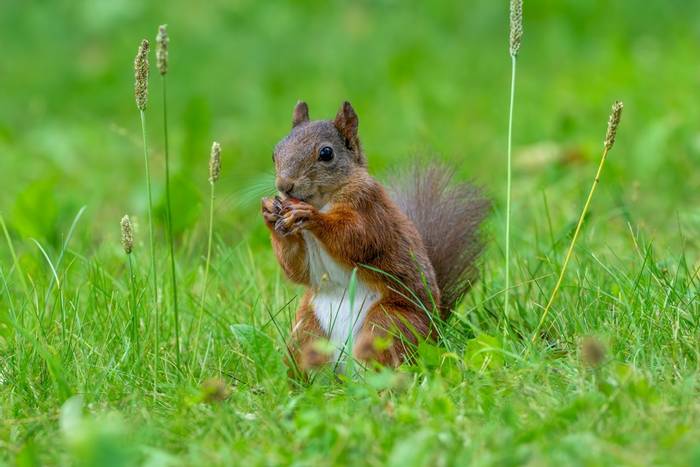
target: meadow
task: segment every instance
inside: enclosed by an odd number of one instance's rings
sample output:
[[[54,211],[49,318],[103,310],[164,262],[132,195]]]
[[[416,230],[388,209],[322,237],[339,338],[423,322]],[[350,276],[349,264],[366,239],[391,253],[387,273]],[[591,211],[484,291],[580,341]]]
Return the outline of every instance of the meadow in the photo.
[[[700,3],[675,0],[526,1],[515,98],[509,291],[505,290],[504,254],[509,75],[508,2],[288,1],[137,2],[132,0],[23,2],[0,3],[0,187],[0,465],[700,465],[700,128],[699,85]],[[351,100],[360,117],[360,134],[372,173],[382,180],[423,158],[456,164],[458,178],[480,184],[494,203],[484,234],[488,245],[480,264],[481,278],[444,326],[446,339],[419,347],[415,361],[400,368],[339,376],[323,370],[309,384],[289,379],[283,361],[290,323],[302,290],[286,280],[273,255],[260,213],[260,198],[274,194],[273,146],[289,131],[293,106],[299,98],[309,102],[312,118],[332,118],[342,100]],[[154,207],[157,298],[154,305],[141,123],[134,99],[134,56],[143,37],[152,42],[148,105],[145,114]],[[626,103],[622,120],[559,293],[540,329],[538,323],[553,289],[600,158],[611,104],[618,99]],[[167,24],[170,40],[167,95],[172,216],[178,308],[176,329],[170,267],[165,191],[162,82],[156,67],[155,40],[159,24]],[[209,160],[212,141],[221,143],[221,175],[215,185],[212,259],[207,263],[210,197]],[[120,241],[120,220],[127,213],[133,223],[134,251],[127,257]]]

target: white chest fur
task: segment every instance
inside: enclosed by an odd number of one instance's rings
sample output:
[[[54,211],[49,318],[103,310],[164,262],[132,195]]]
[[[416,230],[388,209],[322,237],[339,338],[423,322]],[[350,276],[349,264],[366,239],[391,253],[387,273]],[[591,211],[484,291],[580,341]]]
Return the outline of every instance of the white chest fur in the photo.
[[[303,235],[306,245],[311,284],[313,289],[312,305],[316,316],[323,329],[327,334],[331,342],[336,348],[336,359],[341,350],[350,342],[350,336],[354,340],[366,317],[368,311],[380,298],[380,294],[358,278],[353,299],[349,296],[348,288],[351,276],[351,270],[333,259],[313,234],[305,231]]]

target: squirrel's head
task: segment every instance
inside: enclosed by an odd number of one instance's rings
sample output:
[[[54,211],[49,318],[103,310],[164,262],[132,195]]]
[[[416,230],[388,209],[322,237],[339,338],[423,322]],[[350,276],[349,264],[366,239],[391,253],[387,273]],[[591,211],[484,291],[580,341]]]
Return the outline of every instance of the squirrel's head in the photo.
[[[333,195],[350,181],[357,170],[365,170],[366,164],[358,136],[358,118],[349,101],[343,103],[334,120],[310,121],[307,103],[299,102],[294,109],[291,132],[277,144],[272,155],[276,170],[276,186],[281,195],[299,199],[320,208],[330,201]]]

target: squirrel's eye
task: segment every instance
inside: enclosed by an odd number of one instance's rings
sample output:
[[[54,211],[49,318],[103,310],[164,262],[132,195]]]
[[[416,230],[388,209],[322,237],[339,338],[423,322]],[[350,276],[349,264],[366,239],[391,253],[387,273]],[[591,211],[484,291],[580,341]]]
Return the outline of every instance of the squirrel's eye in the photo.
[[[333,149],[329,146],[325,146],[320,149],[319,154],[319,160],[324,161],[329,161],[333,159]]]
[[[275,163],[275,154],[273,151],[272,156],[272,162]]]

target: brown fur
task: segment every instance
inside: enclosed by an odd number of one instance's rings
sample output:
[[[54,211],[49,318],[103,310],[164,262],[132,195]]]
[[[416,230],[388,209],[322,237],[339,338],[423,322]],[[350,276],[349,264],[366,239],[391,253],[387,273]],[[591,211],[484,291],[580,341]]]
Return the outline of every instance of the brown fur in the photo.
[[[398,196],[401,207],[390,197],[383,187],[367,173],[365,158],[357,135],[358,119],[351,105],[345,102],[334,121],[308,122],[308,107],[301,102],[294,110],[292,132],[277,145],[274,157],[278,176],[277,183],[286,200],[263,200],[263,215],[271,233],[273,248],[282,267],[290,280],[309,286],[299,308],[289,349],[304,368],[304,355],[314,355],[308,349],[314,339],[324,335],[311,304],[312,296],[306,247],[300,232],[310,231],[334,260],[351,268],[357,267],[359,279],[381,294],[381,299],[369,311],[356,339],[353,353],[358,359],[396,366],[406,358],[410,345],[432,335],[431,319],[425,309],[452,307],[465,291],[464,281],[473,279],[473,252],[480,249],[476,230],[484,214],[452,204],[466,201],[457,195],[442,199],[447,189],[440,184],[435,187],[437,195],[423,195],[419,184],[415,196]],[[331,146],[335,154],[333,161],[321,162],[318,155],[323,146]],[[469,234],[453,234],[448,229],[463,227],[465,212],[471,217]],[[427,216],[424,211],[431,202],[439,204],[435,217]],[[388,348],[374,346],[377,338],[389,339]],[[445,223],[448,227],[426,227],[423,222]],[[443,283],[448,293],[446,302],[440,302]],[[444,235],[447,245],[441,246],[436,235]],[[429,190],[439,178],[426,180]],[[450,255],[446,252],[450,247],[459,249]],[[458,219],[445,219],[446,215],[457,215]],[[417,306],[413,293],[424,307]],[[322,206],[330,206],[329,210],[320,211]],[[319,358],[308,358],[315,364]]]
[[[453,170],[433,164],[431,165],[416,165],[412,171],[404,174],[392,183],[392,194],[401,210],[405,213],[417,228],[423,241],[434,269],[441,293],[441,316],[444,320],[468,291],[478,277],[476,262],[484,246],[479,229],[490,208],[490,203],[475,186],[466,183],[456,184],[452,182]]]
[[[290,353],[298,364],[301,370],[306,371],[327,362],[329,359],[314,348],[314,343],[325,336],[310,304],[311,296],[311,292],[307,291],[303,298],[299,308],[297,311],[295,323],[289,344]]]

